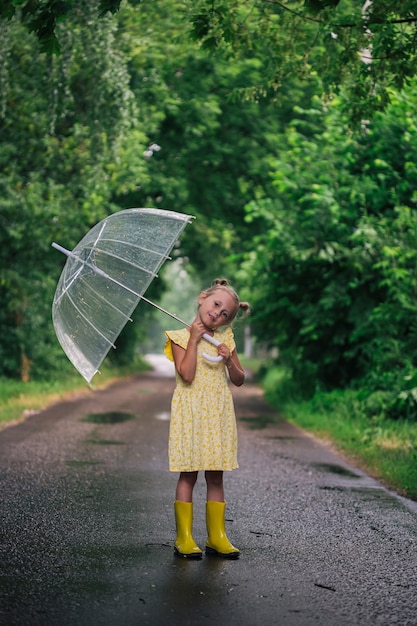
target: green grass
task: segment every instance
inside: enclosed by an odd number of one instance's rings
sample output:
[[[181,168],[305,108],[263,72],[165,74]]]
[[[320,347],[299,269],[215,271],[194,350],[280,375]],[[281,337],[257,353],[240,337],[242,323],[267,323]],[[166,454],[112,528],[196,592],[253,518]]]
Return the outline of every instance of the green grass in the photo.
[[[90,388],[80,375],[75,372],[59,378],[52,378],[47,381],[34,381],[26,383],[9,379],[0,379],[0,430],[6,426],[23,420],[33,412],[39,411],[56,402],[68,399],[76,395],[89,392]],[[141,359],[130,366],[114,368],[104,367],[101,371],[92,381],[94,389],[105,387],[115,380],[142,371],[148,370],[150,366]]]
[[[351,462],[382,482],[388,487],[404,495],[417,500],[417,422],[387,419],[382,416],[371,419],[363,414],[357,392],[341,391],[329,393],[318,393],[309,401],[297,399],[297,393],[284,371],[275,368],[270,370],[263,381],[267,399],[288,419],[321,439],[332,442]]]

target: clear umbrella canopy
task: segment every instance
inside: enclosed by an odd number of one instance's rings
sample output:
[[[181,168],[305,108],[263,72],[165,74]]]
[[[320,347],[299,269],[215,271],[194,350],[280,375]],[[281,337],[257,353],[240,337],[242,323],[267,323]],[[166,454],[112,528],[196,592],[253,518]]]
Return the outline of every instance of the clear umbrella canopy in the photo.
[[[151,304],[143,295],[171,251],[185,227],[193,218],[185,214],[156,209],[137,208],[120,211],[107,217],[92,228],[71,252],[54,243],[52,245],[68,256],[67,260],[58,283],[52,307],[52,318],[57,337],[66,355],[86,381],[90,383],[110,349],[114,346],[116,339],[131,316],[141,298]],[[172,317],[176,316],[164,311]]]

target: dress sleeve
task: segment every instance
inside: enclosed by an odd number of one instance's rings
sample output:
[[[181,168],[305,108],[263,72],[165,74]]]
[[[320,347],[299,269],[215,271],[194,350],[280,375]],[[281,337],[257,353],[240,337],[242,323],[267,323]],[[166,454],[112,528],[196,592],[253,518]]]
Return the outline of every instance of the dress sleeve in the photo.
[[[164,354],[169,360],[174,361],[173,353],[172,348],[172,343],[174,343],[185,349],[187,348],[189,337],[189,332],[185,329],[181,329],[183,330],[165,331],[167,339],[164,349]]]

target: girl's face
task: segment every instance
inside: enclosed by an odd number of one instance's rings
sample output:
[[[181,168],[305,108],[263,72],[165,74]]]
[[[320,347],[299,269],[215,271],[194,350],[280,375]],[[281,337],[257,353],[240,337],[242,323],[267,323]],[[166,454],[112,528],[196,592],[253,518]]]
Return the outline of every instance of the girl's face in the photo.
[[[203,324],[210,330],[214,330],[221,326],[226,325],[233,319],[236,307],[235,299],[224,289],[218,289],[208,295],[204,292],[201,293],[198,302],[199,303],[198,316]]]

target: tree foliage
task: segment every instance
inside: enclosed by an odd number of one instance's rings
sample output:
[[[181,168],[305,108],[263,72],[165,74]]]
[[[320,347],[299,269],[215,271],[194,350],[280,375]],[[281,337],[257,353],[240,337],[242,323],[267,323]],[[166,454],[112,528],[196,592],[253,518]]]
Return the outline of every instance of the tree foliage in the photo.
[[[51,250],[50,244],[53,240],[64,242],[71,248],[88,228],[111,211],[111,177],[119,178],[114,166],[117,159],[122,168],[121,154],[135,128],[135,103],[129,85],[127,66],[114,46],[115,24],[110,19],[92,20],[92,2],[79,3],[71,18],[71,30],[65,29],[60,40],[66,44],[60,57],[49,57],[42,54],[34,36],[27,37],[20,21],[14,20],[2,34],[8,73],[6,89],[2,92],[3,116],[0,121],[2,142],[0,180],[1,189],[0,208],[0,290],[2,305],[2,337],[0,348],[3,375],[28,377],[48,372],[58,351],[49,348],[56,344],[50,322],[50,305],[61,262]],[[85,21],[90,21],[90,29],[85,28]],[[141,161],[136,160],[138,173]]]
[[[260,221],[264,227],[246,261],[253,279],[257,307],[256,322],[258,334],[280,347],[282,357],[308,395],[317,388],[330,389],[357,386],[380,393],[385,403],[384,409],[394,415],[417,415],[417,405],[415,400],[417,329],[416,322],[416,284],[417,258],[415,243],[417,225],[415,165],[417,156],[415,145],[416,123],[410,113],[416,105],[413,88],[400,94],[391,93],[392,103],[384,115],[379,115],[363,133],[344,135],[344,122],[338,102],[323,110],[320,102],[310,111],[299,110],[284,134],[285,158],[271,161],[271,171],[277,191],[276,196],[249,203],[247,219],[250,223]],[[259,283],[260,274],[266,279]]]
[[[312,73],[319,75],[328,98],[342,87],[348,91],[350,104],[348,110],[353,122],[370,117],[374,111],[383,109],[389,102],[390,87],[401,88],[416,75],[416,62],[417,14],[414,0],[359,0],[228,0],[183,0],[175,4],[182,12],[182,21],[189,24],[188,33],[204,50],[214,51],[220,48],[232,51],[235,57],[263,59],[263,75],[256,80],[249,76],[240,91],[252,97],[274,97],[282,91],[283,78],[295,74],[304,77]],[[63,49],[58,25],[70,19],[78,4],[73,0],[6,0],[1,7],[0,18],[11,20],[18,16],[22,23],[39,38],[41,49],[50,53],[58,53]],[[94,20],[119,11],[122,0],[100,0],[95,6]],[[151,2],[144,0],[129,0],[129,4],[148,15]],[[167,2],[168,11],[173,3]]]
[[[252,0],[233,0],[229,2],[203,0],[193,3],[192,34],[206,49],[231,48],[236,55],[261,57],[264,61],[263,80],[257,84],[247,84],[246,91],[269,97],[281,92],[283,78],[294,74],[305,77],[312,73],[319,75],[325,92],[329,98],[342,87],[349,93],[349,115],[354,122],[370,117],[375,110],[383,109],[389,101],[389,87],[402,88],[416,73],[416,60],[417,14],[414,1],[408,0],[400,3],[393,0],[374,1],[370,0]]]

